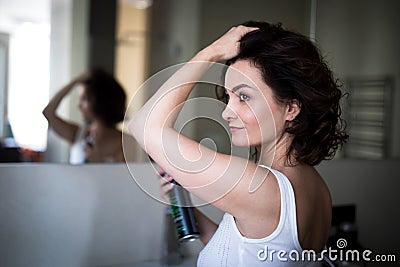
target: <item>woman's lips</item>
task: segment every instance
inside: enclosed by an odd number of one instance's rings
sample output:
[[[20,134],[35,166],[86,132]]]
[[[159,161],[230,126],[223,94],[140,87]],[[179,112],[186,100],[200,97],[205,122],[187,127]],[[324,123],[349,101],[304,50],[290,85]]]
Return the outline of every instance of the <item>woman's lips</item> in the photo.
[[[231,133],[234,133],[238,131],[243,129],[243,127],[229,127]]]

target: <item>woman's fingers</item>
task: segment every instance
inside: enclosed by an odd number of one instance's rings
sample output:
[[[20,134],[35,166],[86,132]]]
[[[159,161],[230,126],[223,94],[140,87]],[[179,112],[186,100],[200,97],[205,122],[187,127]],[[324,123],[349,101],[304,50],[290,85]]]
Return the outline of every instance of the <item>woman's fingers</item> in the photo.
[[[249,32],[259,29],[254,27],[247,27],[242,25],[236,26],[238,27],[233,27],[227,32],[208,47],[210,49],[217,55],[217,60],[227,60],[232,58],[236,56],[239,52],[240,41],[243,36]]]
[[[75,80],[77,83],[81,83],[88,79],[92,74],[90,70],[87,70],[81,73],[77,76],[76,76]]]
[[[166,183],[161,186],[161,188],[162,196],[167,203],[169,203],[169,199],[168,192],[172,189],[174,185],[171,183]]]
[[[164,184],[162,187],[162,191],[165,193],[163,194],[168,194],[168,192],[175,186],[171,183],[166,183],[168,184]]]
[[[160,170],[159,173],[160,177],[159,182],[160,180],[160,184],[162,195],[165,200],[165,201],[169,202],[168,193],[173,187],[175,185],[170,182],[174,179],[172,177],[165,173],[165,171]]]
[[[168,175],[165,171],[161,170],[158,171],[160,178],[160,182],[164,182],[167,183],[172,181],[173,179],[172,177]]]

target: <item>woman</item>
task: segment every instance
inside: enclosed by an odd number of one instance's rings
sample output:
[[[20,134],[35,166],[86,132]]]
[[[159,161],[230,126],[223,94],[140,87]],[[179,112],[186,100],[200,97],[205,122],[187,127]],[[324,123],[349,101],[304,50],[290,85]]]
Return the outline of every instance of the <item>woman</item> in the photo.
[[[331,200],[328,188],[313,166],[322,160],[332,158],[336,150],[347,138],[342,128],[339,103],[341,93],[330,71],[312,42],[303,36],[267,23],[249,22],[243,26],[235,27],[213,43],[199,52],[167,81],[134,117],[130,123],[130,130],[139,143],[156,162],[180,184],[199,197],[225,212],[223,220],[218,226],[196,210],[202,241],[206,245],[198,258],[198,266],[264,266],[268,260],[268,266],[294,265],[299,266],[312,266],[320,264],[317,260],[305,261],[290,254],[293,250],[300,255],[303,250],[322,251],[329,235],[331,216]],[[229,102],[221,115],[229,123],[233,145],[254,147],[258,150],[256,162],[212,151],[175,131],[173,126],[181,104],[186,100],[196,81],[213,63],[227,60],[229,66],[225,74],[225,93]],[[165,186],[164,191],[171,187]]]
[[[73,146],[71,150],[70,163],[74,164],[88,162],[124,162],[124,157],[122,145],[122,132],[116,128],[116,125],[123,120],[125,112],[126,98],[125,92],[119,83],[109,74],[103,70],[99,69],[94,69],[83,73],[74,78],[53,97],[43,111],[44,115],[48,121],[51,128],[59,135]],[[56,113],[58,106],[68,93],[79,84],[79,102],[78,107],[82,115],[85,125],[81,126],[75,123],[69,122],[59,117]]]

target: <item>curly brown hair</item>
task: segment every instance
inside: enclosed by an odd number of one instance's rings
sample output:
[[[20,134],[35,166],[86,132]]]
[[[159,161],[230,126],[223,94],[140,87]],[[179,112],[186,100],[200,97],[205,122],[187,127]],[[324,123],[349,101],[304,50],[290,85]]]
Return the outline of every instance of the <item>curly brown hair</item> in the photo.
[[[300,164],[317,165],[323,160],[333,158],[336,152],[348,138],[346,131],[346,123],[341,117],[340,101],[343,95],[340,89],[341,85],[327,65],[318,48],[305,36],[282,28],[281,24],[271,24],[264,22],[249,21],[242,25],[259,28],[249,33],[241,38],[239,53],[236,57],[229,60],[225,64],[230,65],[239,60],[248,60],[261,71],[264,81],[272,90],[278,102],[287,103],[296,100],[300,103],[301,111],[293,121],[287,124],[286,132],[293,134],[293,140],[287,151],[289,163],[293,164],[291,159],[295,159],[296,163]]]
[[[90,76],[81,83],[85,85],[89,96],[92,100],[92,107],[94,114],[104,121],[108,126],[113,126],[123,120],[125,114],[126,104],[126,95],[124,89],[114,77],[114,76],[109,73],[103,69],[99,68],[94,68],[90,70]]]

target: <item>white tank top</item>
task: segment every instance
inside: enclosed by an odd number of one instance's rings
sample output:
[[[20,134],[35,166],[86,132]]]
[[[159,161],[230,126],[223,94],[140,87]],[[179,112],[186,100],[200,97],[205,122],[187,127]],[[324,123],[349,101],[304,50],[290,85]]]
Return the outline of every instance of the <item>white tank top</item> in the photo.
[[[298,240],[296,216],[296,207],[294,193],[291,183],[285,175],[278,171],[262,165],[259,166],[269,169],[275,176],[278,182],[281,195],[281,206],[279,223],[277,227],[269,236],[259,239],[255,239],[244,237],[239,231],[235,222],[235,218],[226,212],[216,232],[200,253],[197,262],[197,267],[224,267],[228,266],[243,267],[272,266],[321,266],[321,261],[317,253],[316,260],[308,260],[308,253],[305,257],[305,262],[302,257],[303,251]]]
[[[69,163],[72,164],[81,164],[85,163],[85,154],[83,146],[85,130],[83,126],[81,128],[80,126],[74,143],[70,149],[70,156]]]

